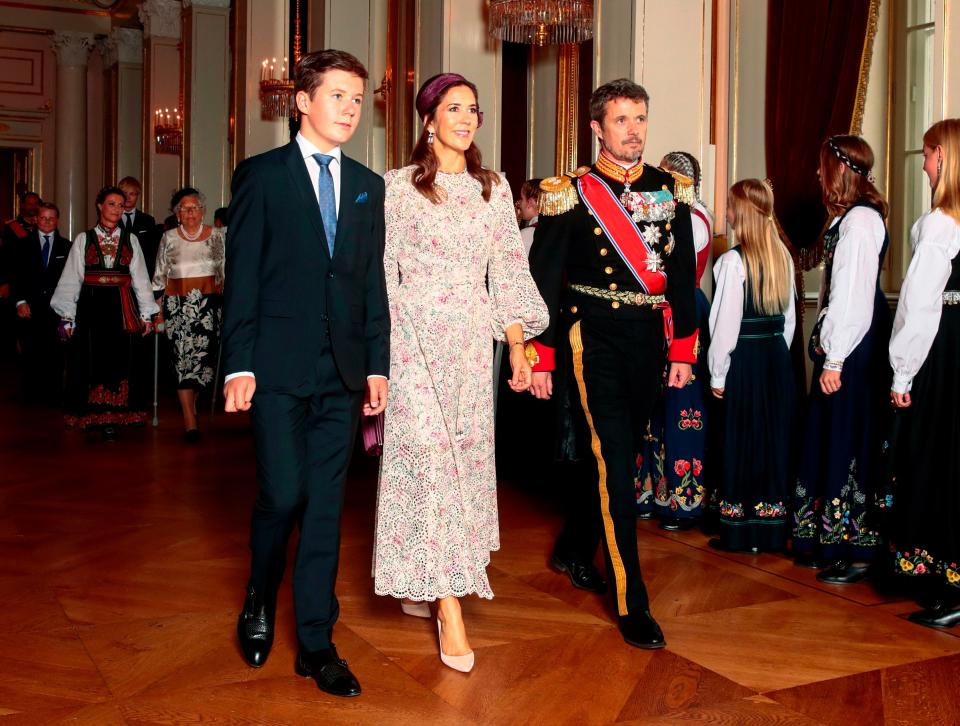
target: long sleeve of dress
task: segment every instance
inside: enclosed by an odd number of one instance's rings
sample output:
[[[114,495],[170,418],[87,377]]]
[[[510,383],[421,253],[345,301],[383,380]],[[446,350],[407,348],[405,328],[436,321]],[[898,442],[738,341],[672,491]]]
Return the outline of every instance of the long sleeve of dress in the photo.
[[[875,210],[865,207],[857,207],[850,211],[840,224],[839,239],[834,255],[829,297],[820,336],[821,345],[832,368],[839,369],[844,361],[860,343],[869,330],[872,321],[876,283],[879,265],[879,257],[885,234],[882,218]]]
[[[740,255],[734,249],[721,255],[714,267],[715,289],[710,313],[709,324],[711,337],[708,359],[711,378],[710,387],[721,389],[725,387],[725,379],[730,367],[731,355],[737,344],[743,315],[745,293],[744,288],[746,276]]]
[[[516,322],[521,324],[525,339],[533,338],[543,332],[547,327],[549,319],[547,308],[531,275],[528,261],[513,209],[510,188],[505,177],[501,174],[500,181],[492,190],[490,202],[494,209],[494,225],[488,268],[488,286],[492,299],[492,322],[494,338],[501,341],[505,340],[505,329]]]
[[[132,285],[137,302],[140,316],[143,320],[149,320],[160,311],[155,300],[144,256],[136,235],[131,234],[129,239],[133,252],[129,269],[132,280]]]
[[[65,266],[51,300],[51,308],[63,319],[71,320],[75,319],[77,302],[83,282],[85,270],[84,253],[86,241],[86,232],[78,234],[71,246]]]
[[[889,346],[890,362],[894,372],[893,390],[903,394],[909,391],[914,377],[925,361],[939,327],[942,310],[942,296],[951,273],[953,259],[960,251],[960,228],[954,220],[937,209],[921,216],[913,226],[911,232],[914,254],[902,285]]]
[[[166,287],[170,272],[170,260],[168,252],[169,243],[167,234],[162,236],[159,246],[154,274],[152,282],[152,286],[155,294],[162,294]]]
[[[793,264],[791,260],[790,267],[790,271],[791,289],[787,308],[784,312],[784,331],[783,336],[787,346],[789,348],[793,339],[796,325],[796,309],[795,305],[796,301],[795,276]]]
[[[384,215],[385,219],[385,245],[383,261],[388,302],[391,319],[396,321],[398,313],[397,304],[400,279],[399,256],[403,230],[402,214],[403,208],[403,192],[406,187],[404,183],[404,170],[390,170],[384,175],[385,185]]]

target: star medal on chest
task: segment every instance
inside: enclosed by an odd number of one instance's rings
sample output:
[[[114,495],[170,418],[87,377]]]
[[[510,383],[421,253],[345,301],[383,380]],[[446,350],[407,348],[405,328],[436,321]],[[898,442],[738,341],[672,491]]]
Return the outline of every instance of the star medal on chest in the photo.
[[[662,234],[658,226],[654,224],[648,224],[644,226],[641,234],[649,249],[645,263],[647,271],[657,273],[662,267],[662,258],[655,248],[656,244],[660,241]]]

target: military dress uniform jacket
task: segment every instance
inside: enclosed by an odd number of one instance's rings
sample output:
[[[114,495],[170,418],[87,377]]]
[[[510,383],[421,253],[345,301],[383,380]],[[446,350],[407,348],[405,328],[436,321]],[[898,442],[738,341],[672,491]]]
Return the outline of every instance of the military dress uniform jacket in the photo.
[[[618,201],[624,191],[623,170],[603,159],[591,167],[583,167],[565,177],[546,179],[541,192],[540,216],[531,253],[531,271],[550,312],[550,327],[532,343],[536,351],[534,371],[552,371],[555,367],[555,349],[573,322],[581,318],[601,317],[627,321],[663,316],[668,337],[668,361],[696,363],[695,255],[689,203],[691,192],[690,180],[645,163],[631,174],[630,191],[644,193],[635,197],[652,203],[635,208],[638,222],[608,214],[601,220],[586,202],[582,185],[583,177],[592,173],[603,181]],[[646,292],[619,252],[632,241],[624,239],[613,241],[610,235],[632,223],[652,248],[638,251],[643,264],[637,266],[637,250],[633,256],[634,266],[646,280]],[[646,293],[665,296],[666,303],[637,305],[622,302],[623,293]],[[604,300],[574,291],[574,284],[618,294]],[[603,173],[604,168],[621,175],[621,181]]]

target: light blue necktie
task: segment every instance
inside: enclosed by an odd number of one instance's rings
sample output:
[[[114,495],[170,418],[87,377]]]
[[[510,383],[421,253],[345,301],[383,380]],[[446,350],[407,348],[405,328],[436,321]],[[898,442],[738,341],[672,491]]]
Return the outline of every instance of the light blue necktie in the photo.
[[[42,246],[42,253],[44,268],[46,269],[48,266],[49,256],[51,247],[50,236],[49,234],[44,234],[44,242]]]
[[[333,256],[337,222],[337,211],[333,180],[329,167],[334,158],[333,156],[317,153],[312,156],[319,163],[318,197],[325,235],[327,239],[328,249],[331,257]]]

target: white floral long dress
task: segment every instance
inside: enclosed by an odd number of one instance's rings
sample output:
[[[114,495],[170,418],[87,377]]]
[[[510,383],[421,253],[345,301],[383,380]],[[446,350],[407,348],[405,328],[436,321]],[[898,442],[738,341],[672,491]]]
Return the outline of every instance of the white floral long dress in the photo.
[[[481,184],[467,173],[437,174],[436,184],[444,193],[444,202],[434,205],[411,185],[412,166],[386,173],[386,281],[392,319],[390,390],[387,406],[378,499],[374,567],[375,593],[423,601],[474,593],[485,598],[493,597],[486,571],[491,551],[499,549],[492,383],[493,340],[504,340],[504,328],[519,321],[526,339],[540,334],[548,323],[548,311],[532,279],[513,210],[510,189],[504,177],[493,187],[489,203],[483,200]]]

